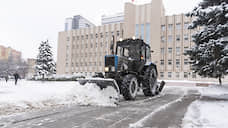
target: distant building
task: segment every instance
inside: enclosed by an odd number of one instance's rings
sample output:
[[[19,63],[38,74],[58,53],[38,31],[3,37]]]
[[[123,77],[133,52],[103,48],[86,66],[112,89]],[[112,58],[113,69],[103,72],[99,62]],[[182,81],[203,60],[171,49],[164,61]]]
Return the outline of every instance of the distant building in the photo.
[[[77,15],[72,18],[66,18],[65,23],[65,31],[69,31],[74,29],[74,30],[76,29],[87,28],[95,26],[94,24],[85,18],[79,15]]]
[[[92,74],[96,72],[104,72],[104,60],[105,55],[111,54],[110,46],[114,35],[114,41],[120,40],[120,38],[125,39],[134,37],[143,39],[151,48],[154,51],[151,55],[152,60],[157,66],[159,79],[193,80],[203,80],[207,81],[213,79],[204,78],[191,71],[191,66],[189,63],[189,57],[184,55],[185,51],[194,46],[194,43],[192,39],[192,34],[199,31],[200,27],[189,31],[188,26],[194,18],[188,17],[184,14],[168,16],[165,15],[165,9],[162,0],[153,0],[149,3],[138,5],[131,3],[125,3],[124,10],[124,14],[109,16],[102,16],[102,25],[94,27],[61,32],[59,32],[58,41],[57,71],[57,74],[65,74],[86,73]]]
[[[124,21],[124,13],[116,13],[118,14],[108,15],[103,15],[102,18],[102,25],[108,24],[119,23],[123,23]]]
[[[27,61],[28,66],[28,70],[27,77],[31,77],[35,75],[35,69],[36,59],[28,58]]]
[[[12,47],[5,47],[1,45],[0,46],[0,60],[5,60],[12,59],[12,61],[17,62],[21,60],[21,52],[11,48]]]
[[[73,30],[72,29],[73,19],[71,18],[66,18],[65,21],[65,31]]]

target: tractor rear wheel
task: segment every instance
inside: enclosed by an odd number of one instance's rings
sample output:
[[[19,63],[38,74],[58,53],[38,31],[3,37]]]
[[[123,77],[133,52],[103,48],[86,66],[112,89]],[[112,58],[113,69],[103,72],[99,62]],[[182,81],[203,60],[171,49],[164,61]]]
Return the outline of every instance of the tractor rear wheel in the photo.
[[[156,95],[158,86],[157,83],[157,73],[156,68],[151,66],[152,67],[148,67],[145,72],[145,80],[143,82],[143,92],[145,96],[152,96]]]
[[[126,75],[123,80],[122,83],[123,88],[122,93],[123,96],[125,100],[134,100],[136,97],[138,89],[138,83],[137,79],[134,75],[130,74],[128,75]]]

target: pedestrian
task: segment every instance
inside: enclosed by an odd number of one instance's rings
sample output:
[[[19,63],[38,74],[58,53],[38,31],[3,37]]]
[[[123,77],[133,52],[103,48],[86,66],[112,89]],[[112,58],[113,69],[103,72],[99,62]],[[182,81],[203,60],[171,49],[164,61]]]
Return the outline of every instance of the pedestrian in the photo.
[[[8,74],[6,74],[5,78],[6,82],[6,84],[9,78]]]
[[[16,85],[18,80],[20,77],[18,73],[17,72],[13,74],[15,79],[15,85]]]

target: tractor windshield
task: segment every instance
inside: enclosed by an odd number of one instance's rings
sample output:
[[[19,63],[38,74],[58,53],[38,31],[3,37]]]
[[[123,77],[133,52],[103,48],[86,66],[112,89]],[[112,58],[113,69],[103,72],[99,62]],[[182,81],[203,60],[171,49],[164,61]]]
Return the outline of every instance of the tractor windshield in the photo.
[[[122,56],[129,57],[129,49],[126,47],[118,47],[117,50],[117,55]]]

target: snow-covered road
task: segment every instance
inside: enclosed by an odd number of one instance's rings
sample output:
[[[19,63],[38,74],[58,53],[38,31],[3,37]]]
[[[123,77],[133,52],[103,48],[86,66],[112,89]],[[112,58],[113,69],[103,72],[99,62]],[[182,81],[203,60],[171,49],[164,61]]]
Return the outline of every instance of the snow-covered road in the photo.
[[[188,105],[198,98],[198,92],[194,88],[190,87],[183,88],[177,87],[171,86],[173,87],[166,87],[163,93],[158,96],[150,98],[147,98],[142,95],[138,96],[137,100],[133,101],[121,101],[117,107],[110,107],[88,106],[77,106],[79,105],[62,106],[57,108],[31,112],[20,115],[10,117],[2,118],[0,122],[0,127],[9,128],[15,127],[16,128],[38,127],[45,128],[75,128],[79,127],[86,128],[125,128],[132,127],[132,128],[157,126],[165,127],[167,126],[180,127],[182,119],[183,118]]]
[[[193,83],[177,82],[173,81],[171,86],[166,86],[160,95],[150,98],[146,97],[141,93],[135,101],[126,101],[122,99],[116,107],[115,101],[111,101],[106,98],[113,94],[112,90],[101,91],[92,85],[83,86],[79,86],[74,82],[48,82],[20,81],[19,86],[14,86],[12,81],[6,84],[3,80],[0,83],[0,128],[149,128],[202,128],[206,127],[215,128],[226,128],[228,124],[226,120],[228,113],[228,86],[218,87],[219,86],[203,87],[198,87],[193,85]]]

